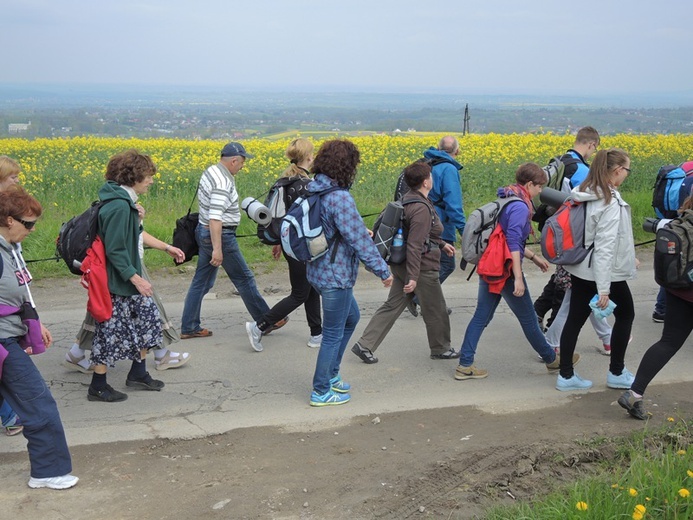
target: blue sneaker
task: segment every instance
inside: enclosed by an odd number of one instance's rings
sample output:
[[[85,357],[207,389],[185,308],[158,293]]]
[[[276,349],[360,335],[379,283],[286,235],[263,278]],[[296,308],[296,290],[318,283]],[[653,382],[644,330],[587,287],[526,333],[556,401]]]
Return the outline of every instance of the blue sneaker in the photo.
[[[315,407],[339,405],[347,403],[350,399],[350,395],[347,393],[335,393],[333,390],[329,390],[328,392],[322,395],[318,394],[314,391],[312,392],[310,402],[310,406],[315,406]]]
[[[564,391],[583,390],[591,388],[593,385],[591,381],[582,379],[575,371],[573,377],[568,379],[564,378],[559,374],[557,378],[556,389],[560,391]]]
[[[349,392],[351,388],[350,384],[342,380],[341,374],[339,374],[330,380],[331,389],[335,392],[344,394]]]
[[[634,381],[635,377],[630,371],[624,368],[621,375],[617,376],[613,374],[609,371],[607,374],[607,387],[614,389],[630,389]]]

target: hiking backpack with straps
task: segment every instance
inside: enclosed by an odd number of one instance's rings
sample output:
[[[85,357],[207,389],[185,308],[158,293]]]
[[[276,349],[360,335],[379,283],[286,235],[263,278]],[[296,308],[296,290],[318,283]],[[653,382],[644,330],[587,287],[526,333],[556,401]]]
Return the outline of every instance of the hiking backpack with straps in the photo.
[[[565,176],[565,170],[567,166],[579,163],[579,159],[570,153],[552,158],[547,165],[542,168],[547,176],[547,184],[544,186],[550,188],[560,191],[570,191],[564,188],[564,181],[571,178]],[[534,200],[536,208],[532,220],[538,223],[538,229],[541,231],[547,219],[559,209],[543,203],[539,200],[538,194]]]
[[[653,188],[653,196],[652,205],[656,213],[659,218],[668,218],[672,219],[677,217],[677,211],[682,201],[680,196],[680,192],[684,183],[688,177],[693,175],[693,161],[689,161],[678,165],[666,165],[659,168]]]
[[[585,246],[585,231],[587,202],[579,202],[568,198],[558,210],[547,219],[541,237],[541,247],[544,258],[551,263],[558,265],[573,265],[581,263],[593,249],[594,245]]]
[[[406,246],[396,252],[393,248],[393,239],[400,228],[404,233],[404,238],[406,242],[406,232],[408,228],[404,212],[404,206],[414,203],[421,203],[427,206],[430,211],[434,211],[422,200],[413,199],[405,201],[399,200],[389,202],[377,218],[372,229],[374,242],[381,256],[386,262],[397,265],[403,263],[406,259]],[[433,213],[431,215],[433,219]]]
[[[282,177],[276,181],[270,189],[266,198],[264,204],[269,210],[271,221],[266,227],[259,223],[257,227],[257,236],[263,244],[270,245],[276,245],[281,244],[281,230],[282,220],[293,203],[304,190],[307,185],[312,179],[305,177]]]
[[[56,255],[63,259],[72,273],[80,276],[84,273],[80,270],[81,263],[85,258],[88,250],[91,246],[97,235],[98,227],[98,214],[101,207],[114,199],[110,199],[103,201],[95,201],[91,205],[85,212],[72,218],[62,225],[58,234],[56,241]]]
[[[480,207],[471,212],[467,219],[461,241],[461,251],[463,260],[476,266],[488,245],[489,239],[497,224],[502,210],[507,205],[512,202],[518,201],[525,202],[514,194],[511,194],[503,198],[499,198]]]
[[[657,230],[654,254],[654,274],[655,280],[660,286],[670,289],[688,289],[693,287],[693,210],[684,210],[681,215]]]
[[[332,256],[333,261],[340,237],[337,232],[331,241],[327,239],[322,225],[321,214],[321,198],[328,193],[345,188],[338,186],[332,186],[324,191],[312,193],[307,196],[298,198],[289,209],[282,220],[281,229],[281,245],[284,252],[296,260],[303,262],[311,262],[327,253],[331,246],[335,243],[335,249]]]

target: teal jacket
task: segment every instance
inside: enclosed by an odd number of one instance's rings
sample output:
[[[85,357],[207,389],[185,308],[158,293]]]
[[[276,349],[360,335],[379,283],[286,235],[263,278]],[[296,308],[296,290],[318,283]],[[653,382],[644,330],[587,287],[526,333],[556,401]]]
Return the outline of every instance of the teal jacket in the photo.
[[[127,192],[116,183],[108,180],[99,190],[99,199],[113,201],[101,206],[98,217],[98,234],[103,241],[106,253],[106,263],[109,291],[113,294],[124,296],[130,296],[140,294],[129,279],[135,274],[142,275],[141,259],[139,255],[138,244],[141,227],[139,215],[135,205]]]

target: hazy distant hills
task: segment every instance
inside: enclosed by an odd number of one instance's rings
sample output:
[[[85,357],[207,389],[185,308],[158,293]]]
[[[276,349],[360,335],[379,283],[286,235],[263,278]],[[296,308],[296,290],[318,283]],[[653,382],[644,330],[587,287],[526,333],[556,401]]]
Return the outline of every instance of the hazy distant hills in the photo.
[[[31,123],[23,133],[26,137],[75,135],[166,136],[189,138],[212,138],[264,136],[295,131],[328,132],[390,132],[399,131],[462,132],[465,106],[469,107],[470,129],[473,133],[544,132],[566,133],[590,123],[604,133],[690,133],[693,129],[693,90],[671,94],[651,94],[602,96],[478,93],[407,93],[304,91],[261,88],[244,90],[213,87],[118,86],[106,85],[22,85],[0,84],[0,137],[14,135],[10,130],[25,127],[9,125]]]

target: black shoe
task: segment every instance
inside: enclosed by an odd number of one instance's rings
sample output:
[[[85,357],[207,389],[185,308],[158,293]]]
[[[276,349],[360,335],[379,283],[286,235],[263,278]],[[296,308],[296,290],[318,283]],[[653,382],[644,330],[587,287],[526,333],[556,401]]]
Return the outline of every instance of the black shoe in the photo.
[[[652,313],[652,318],[653,322],[658,323],[663,323],[665,318],[665,314],[664,313],[660,313],[656,311]]]
[[[147,371],[144,377],[138,380],[133,380],[129,378],[126,379],[126,386],[142,388],[148,390],[156,391],[160,391],[165,385],[163,381],[153,379]]]
[[[407,309],[413,317],[418,317],[419,313],[417,304],[412,300],[407,305]]]
[[[357,343],[352,347],[351,351],[361,359],[364,363],[369,364],[373,364],[378,362],[378,358],[374,356],[372,352],[369,349],[361,347],[359,343]]]
[[[452,347],[451,349],[441,354],[431,354],[430,357],[432,359],[443,359],[441,360],[455,359],[459,358],[461,353],[459,351],[455,351]]]
[[[649,417],[646,411],[645,411],[642,398],[636,398],[629,389],[618,398],[618,403],[622,408],[626,409],[631,416],[640,420],[645,420]]]
[[[91,401],[114,402],[120,402],[128,399],[128,395],[127,394],[114,390],[110,385],[106,385],[105,389],[99,390],[98,391],[94,389],[90,386],[88,389],[88,400]]]

